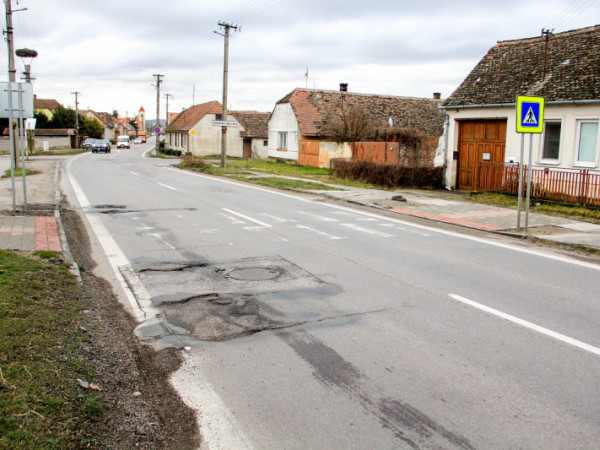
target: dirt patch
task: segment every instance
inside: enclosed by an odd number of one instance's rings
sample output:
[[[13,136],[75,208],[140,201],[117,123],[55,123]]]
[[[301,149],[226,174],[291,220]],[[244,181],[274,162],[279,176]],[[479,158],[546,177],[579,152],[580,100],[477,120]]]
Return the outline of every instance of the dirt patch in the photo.
[[[83,284],[82,295],[90,300],[92,306],[82,312],[83,325],[89,332],[89,338],[81,349],[81,357],[97,368],[96,383],[102,386],[103,401],[105,413],[97,424],[98,435],[102,437],[102,448],[176,448],[181,449],[198,448],[200,442],[194,412],[183,403],[169,383],[169,376],[181,363],[179,352],[172,349],[156,351],[142,344],[134,335],[134,324],[113,293],[110,284],[92,273],[95,263],[90,255],[91,247],[83,224],[78,214],[63,205],[61,209],[61,217],[73,257],[79,266]]]

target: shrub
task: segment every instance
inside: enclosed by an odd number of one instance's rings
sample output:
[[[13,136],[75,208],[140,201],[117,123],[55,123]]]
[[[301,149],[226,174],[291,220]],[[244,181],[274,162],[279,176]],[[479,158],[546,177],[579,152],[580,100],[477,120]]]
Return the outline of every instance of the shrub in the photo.
[[[411,167],[395,165],[376,164],[376,163],[360,161],[351,161],[343,159],[331,159],[331,165],[332,173],[334,177],[356,181],[390,188],[403,187],[434,188],[442,188],[444,184],[444,167]]]

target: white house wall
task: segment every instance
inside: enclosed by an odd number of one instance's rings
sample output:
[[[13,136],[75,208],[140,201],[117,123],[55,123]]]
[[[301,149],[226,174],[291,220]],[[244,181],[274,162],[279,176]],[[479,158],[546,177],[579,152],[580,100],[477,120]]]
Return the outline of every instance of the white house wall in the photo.
[[[166,145],[170,148],[176,150],[180,150],[184,153],[190,153],[195,156],[219,155],[221,152],[221,127],[213,126],[212,123],[216,118],[214,114],[208,114],[193,126],[193,130],[197,133],[192,137],[189,133],[185,133],[185,142],[182,143],[181,131],[167,133],[166,140]],[[239,133],[246,130],[238,123],[238,127],[228,127],[227,132],[227,156],[236,157],[243,157],[243,140]],[[228,114],[228,120],[233,121],[238,121],[232,116]],[[173,137],[177,134],[180,134],[178,141]]]
[[[600,168],[600,135],[597,140],[595,163],[593,167],[584,167],[577,164],[578,133],[577,124],[579,120],[600,120],[600,104],[580,104],[550,105],[546,104],[544,110],[544,122],[561,120],[561,131],[558,160],[549,161],[542,159],[543,134],[533,134],[532,158],[533,166],[544,167],[552,167],[568,169],[580,169],[585,168],[597,170]],[[453,160],[453,152],[458,151],[458,120],[499,119],[507,119],[505,154],[505,162],[520,162],[521,134],[516,132],[516,106],[511,107],[455,109],[444,109],[450,118],[448,130],[448,150],[445,158],[447,167],[445,180],[448,187],[456,188],[457,160]],[[530,134],[525,134],[524,163],[528,162]]]
[[[257,159],[268,159],[268,143],[266,146],[264,142],[268,142],[268,140],[264,138],[253,138],[251,142],[251,154],[252,158]]]
[[[290,103],[277,104],[269,121],[268,128],[268,157],[286,159],[298,161],[298,149],[299,129],[297,119]],[[280,132],[287,132],[287,151],[281,151],[278,149],[279,137]]]

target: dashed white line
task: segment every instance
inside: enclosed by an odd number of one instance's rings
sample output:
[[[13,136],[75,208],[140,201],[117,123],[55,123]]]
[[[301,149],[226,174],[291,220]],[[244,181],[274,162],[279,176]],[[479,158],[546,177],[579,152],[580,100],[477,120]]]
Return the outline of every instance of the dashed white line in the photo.
[[[161,186],[174,191],[177,191],[177,189],[173,187],[162,183],[157,183]]]
[[[129,171],[129,173],[133,174],[131,175],[139,176],[139,174],[132,171]]]
[[[344,237],[340,237],[336,236],[330,234],[313,228],[309,226],[303,225],[296,225],[296,228],[307,230],[311,231],[312,232],[325,237],[332,240],[336,240],[345,239]]]
[[[291,222],[295,222],[295,220],[291,219],[287,219],[275,216],[265,213],[261,213],[260,215],[270,218],[275,221],[280,223]]]
[[[404,227],[398,226],[394,224],[388,223],[381,223],[383,224],[379,224],[379,226],[391,228],[416,234],[420,234],[419,235],[428,237],[432,235],[416,230],[415,230]]]
[[[339,220],[332,218],[328,217],[312,213],[306,212],[301,211],[300,214],[306,215],[317,219],[321,221],[332,222],[336,222]]]
[[[237,212],[230,210],[226,208],[223,208],[223,210],[231,214],[235,215],[244,219],[255,223],[259,225],[264,228],[271,228],[271,225],[261,221],[252,218]]]
[[[454,294],[449,294],[449,296],[455,300],[506,320],[542,334],[553,338],[586,351],[600,356],[600,348],[590,345],[578,340],[543,327],[498,310],[473,301],[461,296]]]
[[[340,225],[351,229],[356,231],[363,232],[369,234],[376,235],[382,237],[395,237],[393,236],[395,235],[368,228],[362,227],[358,225],[350,223],[344,223]]]

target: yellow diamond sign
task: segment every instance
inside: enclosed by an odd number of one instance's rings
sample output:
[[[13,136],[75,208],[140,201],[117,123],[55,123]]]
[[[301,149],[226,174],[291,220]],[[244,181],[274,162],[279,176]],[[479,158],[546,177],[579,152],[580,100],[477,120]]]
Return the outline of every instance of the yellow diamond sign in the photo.
[[[194,129],[192,129],[189,131],[189,135],[194,136],[195,136],[196,132]]]

